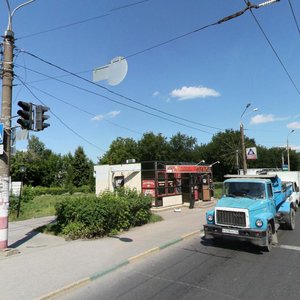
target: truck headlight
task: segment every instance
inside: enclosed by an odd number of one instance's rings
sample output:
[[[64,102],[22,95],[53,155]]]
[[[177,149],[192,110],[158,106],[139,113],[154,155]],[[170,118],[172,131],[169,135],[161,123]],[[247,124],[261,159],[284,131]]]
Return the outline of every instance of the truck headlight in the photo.
[[[207,218],[208,221],[211,222],[213,221],[214,217],[213,215],[208,215]]]
[[[257,219],[255,223],[258,228],[259,226],[259,228],[263,226],[263,221],[261,219]]]

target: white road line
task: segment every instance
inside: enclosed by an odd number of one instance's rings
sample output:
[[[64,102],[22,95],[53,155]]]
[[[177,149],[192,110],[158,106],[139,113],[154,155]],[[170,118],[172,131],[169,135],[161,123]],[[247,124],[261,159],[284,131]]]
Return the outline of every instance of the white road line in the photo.
[[[300,251],[300,247],[298,246],[283,245],[280,245],[277,247],[285,249],[292,250]]]

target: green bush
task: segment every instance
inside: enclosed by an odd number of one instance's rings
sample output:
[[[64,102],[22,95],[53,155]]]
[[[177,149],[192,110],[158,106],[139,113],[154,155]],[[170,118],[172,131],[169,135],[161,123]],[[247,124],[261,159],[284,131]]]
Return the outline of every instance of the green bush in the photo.
[[[150,209],[151,207],[151,199],[139,194],[135,191],[125,190],[121,189],[114,193],[108,192],[103,193],[100,197],[93,196],[69,197],[65,198],[55,206],[58,226],[61,230],[62,234],[71,239],[100,237],[106,235],[113,234],[123,230],[127,230],[132,226],[139,226],[150,221],[151,215]]]

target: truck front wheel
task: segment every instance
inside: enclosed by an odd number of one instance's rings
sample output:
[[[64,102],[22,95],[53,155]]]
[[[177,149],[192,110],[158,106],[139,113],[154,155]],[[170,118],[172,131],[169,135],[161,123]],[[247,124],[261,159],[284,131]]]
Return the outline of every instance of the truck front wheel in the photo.
[[[272,248],[273,238],[273,233],[272,226],[269,222],[268,227],[266,233],[266,246],[265,244],[264,249],[266,252],[270,252]]]

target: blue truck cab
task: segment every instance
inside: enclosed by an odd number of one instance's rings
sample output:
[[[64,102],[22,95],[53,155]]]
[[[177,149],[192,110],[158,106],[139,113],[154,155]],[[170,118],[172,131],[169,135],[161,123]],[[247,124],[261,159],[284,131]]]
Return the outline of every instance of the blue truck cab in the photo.
[[[292,230],[295,228],[295,209],[293,201],[289,201],[292,191],[291,186],[282,184],[281,179],[276,175],[225,175],[226,179],[223,184],[222,198],[218,201],[214,209],[206,212],[206,224],[204,227],[205,238],[233,238],[245,241],[249,241],[254,244],[264,248],[266,251],[270,251],[273,243],[277,243],[277,237],[276,232],[279,226]]]

